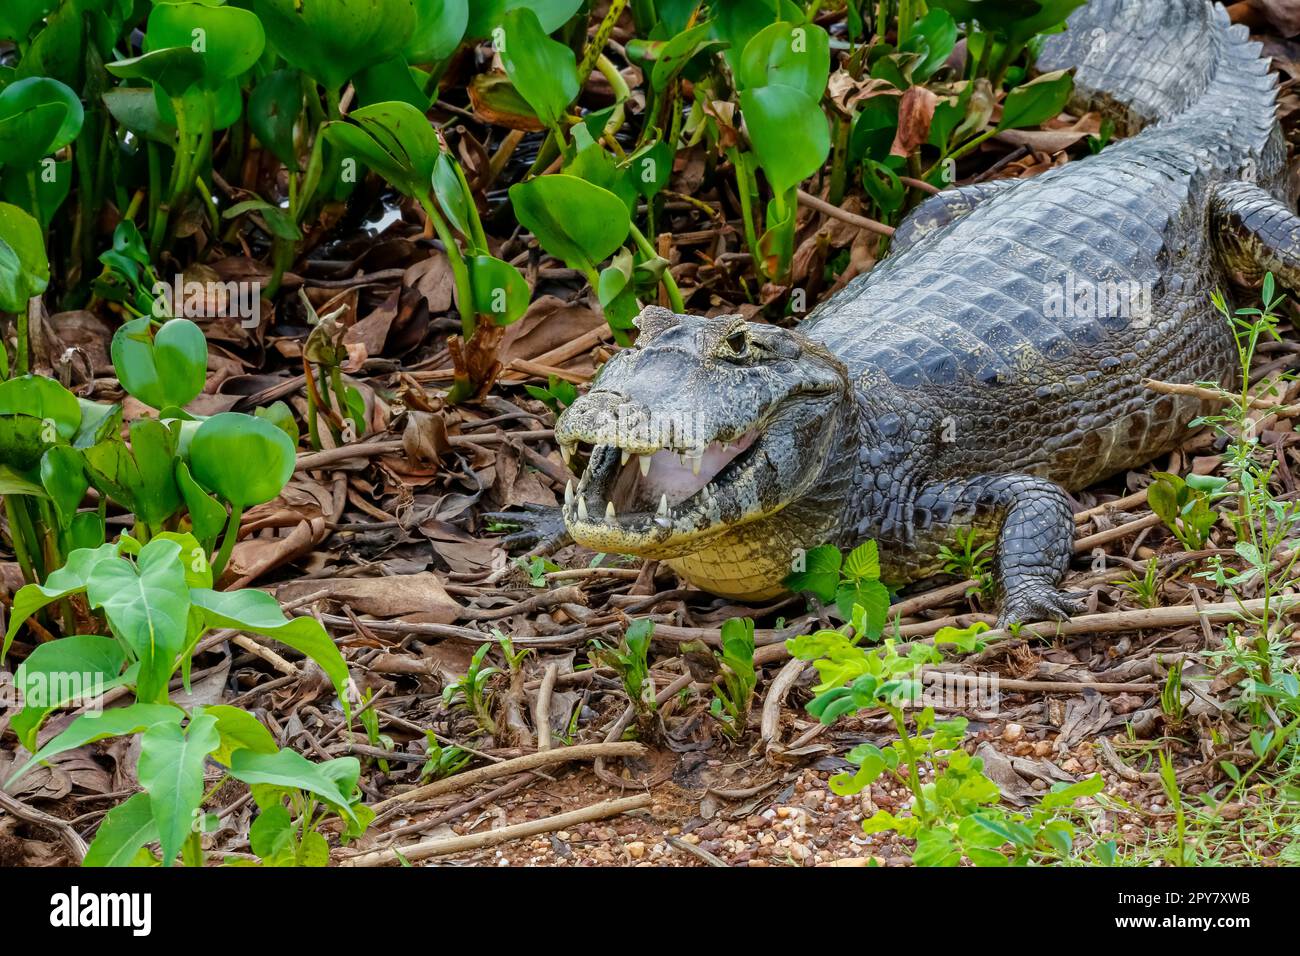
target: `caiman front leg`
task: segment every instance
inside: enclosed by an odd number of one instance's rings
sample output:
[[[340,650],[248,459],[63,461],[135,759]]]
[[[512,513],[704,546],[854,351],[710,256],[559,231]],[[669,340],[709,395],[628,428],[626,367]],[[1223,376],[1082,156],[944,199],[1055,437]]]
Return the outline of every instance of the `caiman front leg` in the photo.
[[[1063,489],[1047,480],[1019,473],[1005,473],[932,483],[921,487],[912,509],[912,531],[918,555],[929,553],[933,561],[943,543],[951,547],[958,530],[973,531],[979,538],[995,540],[996,578],[1003,592],[998,627],[1025,621],[1067,618],[1083,610],[1058,588],[1073,550],[1074,524],[1071,509]]]
[[[1255,284],[1268,272],[1272,272],[1283,287],[1300,293],[1300,218],[1286,205],[1258,186],[1242,182],[1232,182],[1217,187],[1211,206],[1212,235],[1225,268],[1246,284]]]

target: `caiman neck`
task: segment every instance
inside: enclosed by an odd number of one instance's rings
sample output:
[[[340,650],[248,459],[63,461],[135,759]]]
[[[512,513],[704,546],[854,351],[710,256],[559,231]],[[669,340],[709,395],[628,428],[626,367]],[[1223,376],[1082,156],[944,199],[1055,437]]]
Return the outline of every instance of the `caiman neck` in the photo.
[[[859,482],[859,405],[851,392],[840,398],[831,435],[821,455],[821,467],[809,487],[775,514],[742,525],[709,541],[703,550],[664,562],[692,585],[724,597],[752,601],[766,600],[786,593],[782,583],[804,552],[823,543],[840,543],[843,517],[856,509],[852,500]]]

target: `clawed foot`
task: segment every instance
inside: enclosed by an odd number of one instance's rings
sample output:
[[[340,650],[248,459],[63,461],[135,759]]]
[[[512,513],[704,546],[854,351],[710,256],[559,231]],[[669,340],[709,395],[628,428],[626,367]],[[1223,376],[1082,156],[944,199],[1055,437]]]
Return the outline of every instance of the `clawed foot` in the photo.
[[[1022,623],[1046,620],[1063,620],[1082,613],[1082,606],[1063,592],[1049,585],[1040,583],[1020,584],[1007,591],[1003,597],[1001,613],[995,626],[1003,628]]]
[[[520,511],[484,513],[481,517],[486,521],[515,526],[519,529],[506,534],[498,543],[508,551],[527,549],[532,556],[550,554],[572,542],[564,523],[561,511],[556,507],[532,504],[523,504]]]

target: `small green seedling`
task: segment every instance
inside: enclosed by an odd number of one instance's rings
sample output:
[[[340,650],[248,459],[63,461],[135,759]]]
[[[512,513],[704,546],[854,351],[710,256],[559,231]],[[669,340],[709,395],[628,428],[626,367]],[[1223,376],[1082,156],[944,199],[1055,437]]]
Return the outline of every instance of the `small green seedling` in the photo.
[[[485,666],[484,661],[493,646],[489,643],[483,643],[475,653],[465,675],[459,679],[448,684],[444,689],[442,697],[444,704],[451,706],[460,706],[469,711],[483,731],[495,735],[497,728],[492,716],[492,696],[489,689],[490,681],[501,670],[494,666]]]
[[[591,655],[596,664],[614,669],[618,674],[628,697],[636,709],[639,721],[646,719],[656,710],[656,697],[653,683],[650,678],[648,655],[654,628],[653,622],[647,619],[637,619],[629,626],[618,647],[607,647],[597,643]]]
[[[754,622],[747,617],[725,621],[721,630],[722,651],[715,652],[720,668],[720,680],[713,685],[714,696],[709,711],[720,723],[725,733],[734,740],[742,736],[746,728],[758,677],[754,662]]]

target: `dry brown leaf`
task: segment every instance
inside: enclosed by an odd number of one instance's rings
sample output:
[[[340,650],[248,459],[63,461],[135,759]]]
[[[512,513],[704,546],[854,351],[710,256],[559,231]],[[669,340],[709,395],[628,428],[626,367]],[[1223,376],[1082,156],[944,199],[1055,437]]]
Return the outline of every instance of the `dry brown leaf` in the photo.
[[[899,119],[895,138],[891,148],[891,155],[908,156],[918,147],[927,141],[938,98],[934,93],[922,86],[912,86],[903,95],[899,104]]]
[[[346,604],[355,612],[381,618],[388,618],[418,614],[426,615],[425,620],[435,623],[453,623],[458,617],[460,606],[446,591],[438,575],[428,571],[414,574],[390,575],[372,578],[343,578],[297,581],[282,584],[277,590],[277,598],[283,603],[323,590],[328,590],[327,600]]]

